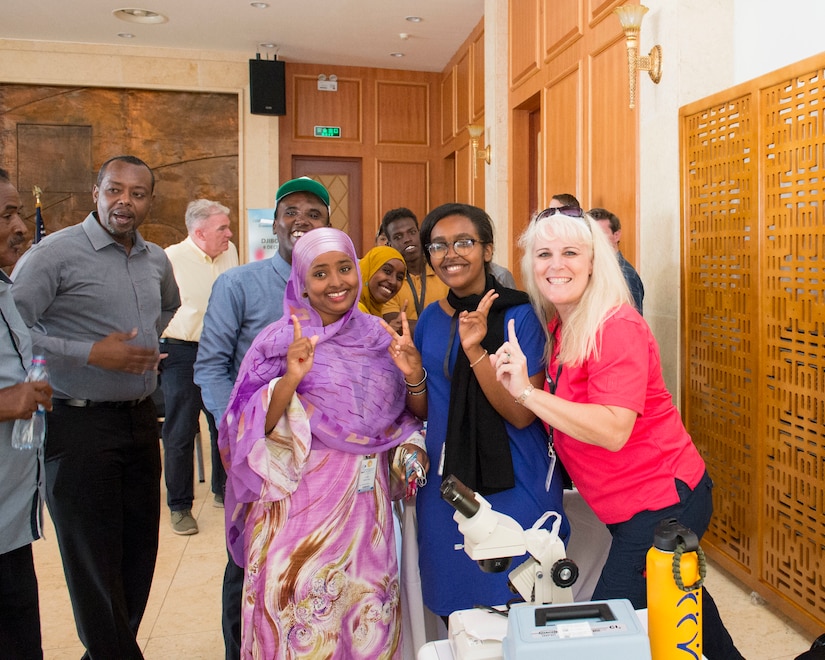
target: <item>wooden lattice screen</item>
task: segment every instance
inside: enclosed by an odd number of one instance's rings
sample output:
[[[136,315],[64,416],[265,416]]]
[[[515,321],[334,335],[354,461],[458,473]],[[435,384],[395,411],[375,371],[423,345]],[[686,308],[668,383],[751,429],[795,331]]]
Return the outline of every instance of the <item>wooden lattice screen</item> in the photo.
[[[821,633],[825,621],[825,341],[825,56],[818,56],[682,108],[680,113],[683,196],[683,415],[716,483],[714,520],[703,544],[721,564],[805,627]]]

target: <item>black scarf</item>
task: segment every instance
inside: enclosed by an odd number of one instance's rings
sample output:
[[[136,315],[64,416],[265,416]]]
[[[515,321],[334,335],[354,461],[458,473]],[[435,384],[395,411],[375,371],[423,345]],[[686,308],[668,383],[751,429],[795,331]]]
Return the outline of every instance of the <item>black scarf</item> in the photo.
[[[504,421],[486,398],[463,350],[459,350],[452,376],[449,412],[445,444],[445,456],[444,475],[454,475],[471,489],[485,495],[512,488],[515,484],[509,441]],[[484,293],[460,298],[450,290],[446,299],[455,311],[452,323],[457,323],[459,313],[464,310],[475,311],[484,294],[492,288],[499,294],[491,306],[487,320],[487,333],[480,345],[490,353],[494,353],[505,340],[505,311],[511,307],[529,303],[527,293],[503,287],[488,273]]]

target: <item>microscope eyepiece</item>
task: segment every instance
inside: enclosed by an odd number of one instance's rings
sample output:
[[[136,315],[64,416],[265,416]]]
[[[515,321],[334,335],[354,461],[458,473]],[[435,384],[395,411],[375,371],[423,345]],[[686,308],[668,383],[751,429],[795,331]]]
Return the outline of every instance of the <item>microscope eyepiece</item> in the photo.
[[[442,498],[452,506],[462,515],[467,518],[471,518],[478,512],[480,505],[476,499],[474,492],[453,475],[449,475],[442,482],[440,490]]]

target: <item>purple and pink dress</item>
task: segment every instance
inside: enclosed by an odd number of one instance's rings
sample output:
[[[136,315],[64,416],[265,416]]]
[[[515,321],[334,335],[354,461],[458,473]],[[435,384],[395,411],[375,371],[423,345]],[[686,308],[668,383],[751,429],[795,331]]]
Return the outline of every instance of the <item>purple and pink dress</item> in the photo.
[[[404,378],[387,353],[390,338],[376,318],[360,312],[355,305],[339,320],[325,327],[302,293],[308,267],[321,253],[343,251],[357,261],[351,241],[339,230],[324,228],[309,232],[296,243],[291,277],[285,293],[283,318],[260,332],[245,357],[220,429],[219,446],[228,477],[226,490],[227,542],[234,560],[245,569],[242,624],[243,658],[286,658],[309,657],[365,659],[401,658],[401,623],[399,581],[389,488],[388,451],[408,439],[422,424],[406,411]],[[299,385],[284,416],[268,437],[265,432],[265,420],[273,385],[285,373],[287,349],[293,340],[293,314],[298,317],[304,337],[318,336],[312,368]],[[359,479],[372,456],[377,467],[372,490],[359,491]]]

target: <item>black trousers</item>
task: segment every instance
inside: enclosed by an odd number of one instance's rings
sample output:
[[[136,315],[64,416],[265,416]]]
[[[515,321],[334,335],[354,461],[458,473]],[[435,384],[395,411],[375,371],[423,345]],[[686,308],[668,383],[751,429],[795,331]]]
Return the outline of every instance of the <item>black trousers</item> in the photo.
[[[243,593],[244,570],[235,563],[231,556],[228,552],[228,559],[225,571],[222,594],[222,627],[225,645],[225,660],[239,660],[241,643],[241,612]]]
[[[9,660],[41,660],[43,656],[41,644],[41,635],[37,581],[34,567],[31,543],[0,555],[0,656]]]
[[[183,511],[192,509],[194,497],[194,472],[193,459],[195,444],[195,436],[199,430],[199,416],[202,406],[200,389],[194,382],[194,365],[197,353],[197,345],[161,342],[159,351],[168,353],[162,364],[161,385],[164,401],[164,420],[162,434],[164,449],[164,475],[167,491],[167,505],[171,511]]]
[[[46,416],[48,426],[45,452],[47,503],[55,528],[79,637],[87,650],[84,657],[93,660],[129,660],[143,658],[136,637],[149,595],[157,556],[161,471],[156,408],[150,398],[133,408],[76,408],[55,403],[54,410]]]

